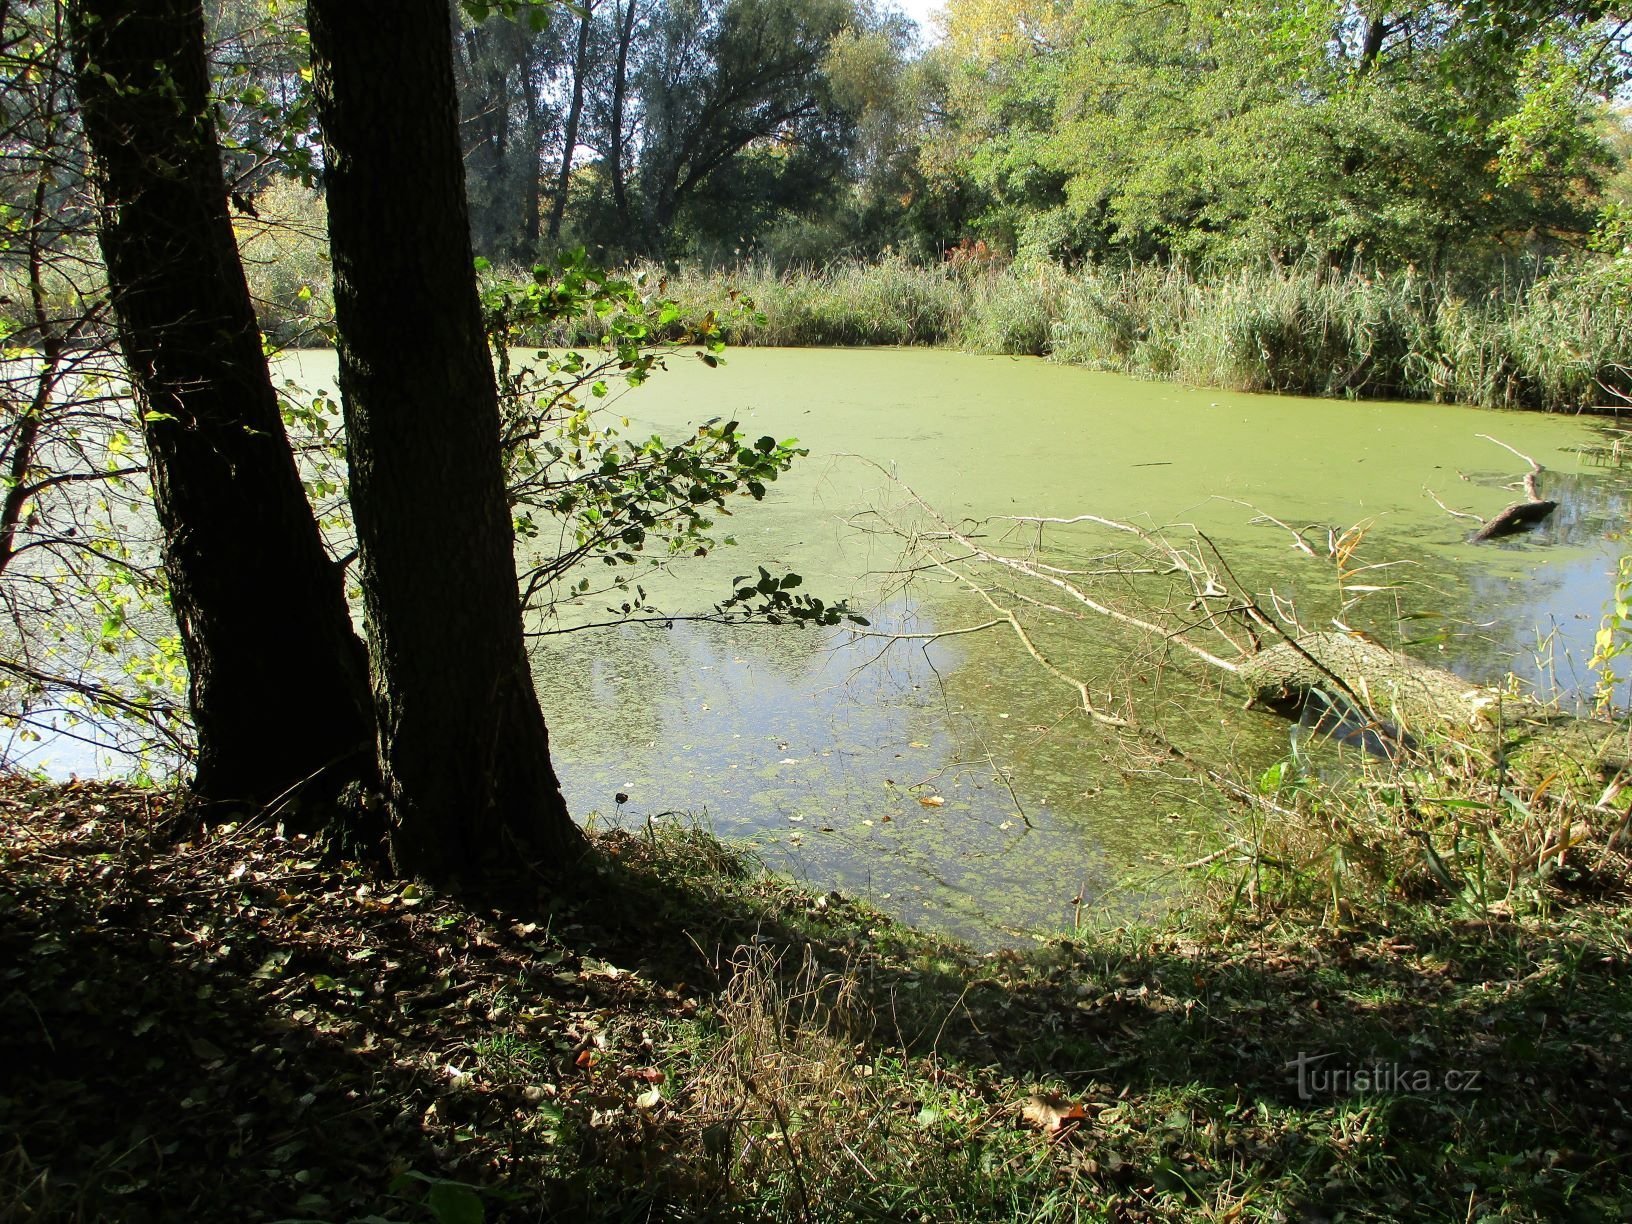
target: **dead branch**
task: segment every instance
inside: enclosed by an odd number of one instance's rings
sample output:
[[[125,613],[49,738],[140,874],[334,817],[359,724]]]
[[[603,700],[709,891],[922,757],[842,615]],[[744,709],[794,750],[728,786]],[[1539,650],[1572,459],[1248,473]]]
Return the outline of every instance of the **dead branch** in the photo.
[[[1488,520],[1475,514],[1451,509],[1431,488],[1423,490],[1443,510],[1454,517],[1471,519],[1482,524],[1469,539],[1469,543],[1478,543],[1518,533],[1536,526],[1550,516],[1557,507],[1558,502],[1543,498],[1539,486],[1539,476],[1545,469],[1531,457],[1504,442],[1487,434],[1475,435],[1505,449],[1530,466],[1523,479],[1525,500],[1513,503]]]
[[[1079,707],[1092,721],[1149,742],[1167,759],[1197,764],[1160,732],[1139,723],[1132,709],[1107,710],[1096,703],[1089,682],[1050,657],[1037,630],[1039,615],[1069,622],[1095,615],[1131,631],[1159,650],[1172,650],[1232,677],[1254,706],[1296,719],[1313,700],[1355,726],[1399,744],[1408,738],[1437,743],[1485,743],[1500,755],[1525,744],[1560,749],[1589,772],[1623,764],[1625,755],[1604,741],[1615,728],[1521,702],[1381,645],[1339,623],[1340,632],[1312,631],[1294,620],[1272,591],[1262,599],[1244,587],[1212,540],[1192,527],[1188,538],[1099,515],[1005,517],[955,525],[891,473],[879,468],[904,495],[918,521],[892,523],[888,514],[876,512],[877,520],[906,543],[908,573],[937,569],[984,603],[990,614],[963,628],[907,637],[932,638],[1007,626],[1033,665],[1075,693]],[[1127,554],[1099,553],[1094,573],[1074,572],[1044,559],[1043,528],[1080,525],[1131,537]],[[1358,593],[1384,588],[1355,585],[1354,578],[1398,563],[1359,563],[1355,554],[1366,533],[1358,526],[1340,534],[1328,530],[1328,554],[1346,611]],[[997,550],[1003,526],[1023,525],[1029,532],[1017,556]],[[1318,555],[1303,534],[1276,520],[1305,553]],[[1215,633],[1230,644],[1227,651],[1196,640]]]
[[[1484,524],[1482,528],[1471,537],[1470,542],[1477,543],[1514,534],[1534,527],[1550,516],[1559,504],[1555,501],[1545,499],[1540,495],[1538,477],[1544,469],[1532,458],[1490,435],[1480,434],[1476,436],[1502,447],[1529,464],[1529,471],[1525,474],[1523,483],[1526,499],[1508,506]]]
[[[1077,585],[1029,561],[990,551],[954,526],[903,482],[885,472],[924,514],[938,526],[946,538],[955,542],[974,558],[1060,590],[1088,610],[1185,650],[1211,666],[1233,674],[1239,664],[1204,649],[1152,621],[1131,614],[1096,600]],[[1170,545],[1135,525],[1113,520],[1098,520],[1132,534],[1166,554],[1175,571],[1182,572],[1195,585],[1196,573],[1193,563]],[[1210,583],[1197,587],[1197,597],[1215,597],[1225,592]]]

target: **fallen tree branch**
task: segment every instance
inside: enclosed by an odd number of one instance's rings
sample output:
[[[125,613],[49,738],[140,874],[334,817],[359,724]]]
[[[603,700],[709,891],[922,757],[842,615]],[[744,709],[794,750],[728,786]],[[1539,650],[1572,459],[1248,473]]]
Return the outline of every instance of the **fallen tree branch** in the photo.
[[[1483,527],[1470,538],[1470,542],[1478,543],[1518,533],[1536,526],[1550,516],[1557,508],[1557,501],[1544,499],[1539,490],[1538,478],[1543,469],[1534,459],[1486,433],[1477,436],[1504,448],[1530,465],[1529,470],[1524,477],[1525,500],[1510,505],[1486,522]]]
[[[1089,682],[1054,660],[1038,630],[1037,615],[1052,615],[1063,629],[1091,614],[1130,631],[1161,651],[1173,650],[1235,679],[1251,706],[1296,719],[1312,708],[1335,715],[1343,728],[1369,743],[1380,737],[1388,747],[1426,743],[1504,763],[1515,756],[1542,752],[1584,777],[1603,776],[1627,764],[1625,728],[1526,702],[1391,649],[1339,623],[1339,631],[1311,631],[1275,603],[1282,625],[1242,583],[1212,540],[1192,527],[1186,539],[1100,515],[1005,517],[956,526],[890,472],[880,469],[910,502],[910,517],[897,524],[883,511],[875,517],[906,543],[911,570],[937,568],[985,603],[993,614],[962,633],[1006,625],[1037,668],[1075,692],[1082,711],[1095,722],[1144,739],[1166,758],[1197,764],[1160,731],[1140,724],[1131,708],[1112,712],[1096,705]],[[1116,554],[1099,554],[1098,588],[1043,556],[1045,526],[1106,529],[1139,541],[1115,564]],[[1354,554],[1366,532],[1357,526],[1339,535],[1328,529],[1329,553],[1345,612],[1362,593],[1388,588],[1353,584],[1356,576],[1397,563],[1357,564]],[[1040,533],[1021,556],[1004,554],[992,542],[1002,523]],[[1304,534],[1277,520],[1266,520],[1289,532],[1301,552],[1318,554]],[[1225,653],[1195,640],[1202,634],[1219,634],[1234,651]]]

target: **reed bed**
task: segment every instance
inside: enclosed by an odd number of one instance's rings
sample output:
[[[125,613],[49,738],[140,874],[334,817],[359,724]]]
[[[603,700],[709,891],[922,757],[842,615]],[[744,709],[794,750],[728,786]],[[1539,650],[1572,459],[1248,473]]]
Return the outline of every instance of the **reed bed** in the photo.
[[[727,342],[745,346],[936,345],[982,353],[1045,356],[1063,363],[1231,390],[1329,397],[1406,399],[1561,412],[1632,405],[1632,287],[1612,263],[1586,258],[1476,286],[1408,270],[1388,273],[1310,265],[1206,274],[1178,265],[1095,265],[1069,270],[1053,265],[966,258],[928,266],[891,255],[876,262],[843,261],[782,271],[761,263],[725,268],[630,268],[652,294],[676,299],[688,320],[715,312]],[[278,340],[309,334],[326,313],[326,267],[279,250],[269,265],[299,265],[290,276],[252,260],[265,331]],[[586,314],[525,335],[524,342],[542,347],[591,346],[602,337],[605,320]],[[525,268],[495,268],[488,278],[525,277]]]

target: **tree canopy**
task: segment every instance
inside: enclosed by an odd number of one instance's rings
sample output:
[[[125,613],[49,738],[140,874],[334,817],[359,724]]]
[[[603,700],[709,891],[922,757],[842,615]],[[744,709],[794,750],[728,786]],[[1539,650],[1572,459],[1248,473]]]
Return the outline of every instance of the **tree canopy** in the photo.
[[[1390,9],[1341,3],[1291,8],[1279,5],[1136,4],[1113,0],[1026,7],[957,0],[950,6],[951,114],[929,143],[940,161],[964,160],[988,196],[987,223],[1021,247],[1054,257],[1182,255],[1232,263],[1300,258],[1432,263],[1580,240],[1590,229],[1609,157],[1594,122],[1627,76],[1624,29],[1596,7],[1414,5]]]

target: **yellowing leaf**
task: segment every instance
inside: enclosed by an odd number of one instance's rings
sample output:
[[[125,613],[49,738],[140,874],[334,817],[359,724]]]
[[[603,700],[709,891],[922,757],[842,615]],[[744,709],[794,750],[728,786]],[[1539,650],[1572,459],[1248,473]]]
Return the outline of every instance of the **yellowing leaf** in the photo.
[[[1034,1093],[1021,1108],[1022,1118],[1052,1135],[1058,1135],[1086,1120],[1088,1115],[1083,1105],[1068,1100],[1056,1094]]]

